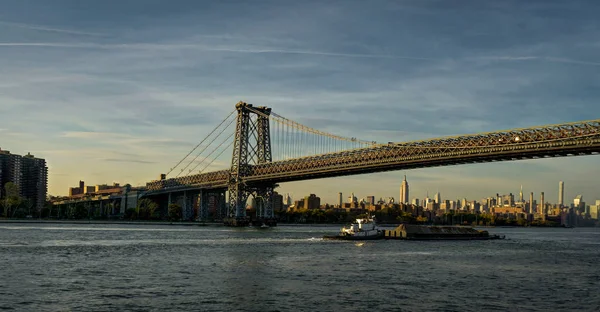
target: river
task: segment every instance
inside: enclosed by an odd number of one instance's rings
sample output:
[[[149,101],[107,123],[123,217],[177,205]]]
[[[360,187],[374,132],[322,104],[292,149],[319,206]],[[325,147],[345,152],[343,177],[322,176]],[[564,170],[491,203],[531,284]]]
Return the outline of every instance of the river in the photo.
[[[359,244],[355,242],[320,240],[323,235],[337,233],[338,226],[282,226],[264,230],[249,228],[239,229],[216,226],[192,226],[93,224],[0,224],[0,310],[29,311],[485,311],[600,311],[600,228],[490,228],[490,233],[506,235],[507,239],[488,241],[370,241]]]

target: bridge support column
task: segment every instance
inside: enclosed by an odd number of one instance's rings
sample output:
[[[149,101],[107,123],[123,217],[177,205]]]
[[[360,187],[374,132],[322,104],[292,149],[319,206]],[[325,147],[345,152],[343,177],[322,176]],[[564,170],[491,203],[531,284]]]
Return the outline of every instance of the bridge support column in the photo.
[[[271,109],[266,107],[254,107],[250,104],[240,102],[235,106],[238,112],[228,191],[229,191],[229,209],[228,218],[224,220],[226,225],[235,226],[246,226],[250,221],[246,215],[246,206],[249,195],[252,195],[263,202],[267,203],[266,207],[260,207],[259,219],[263,219],[267,216],[272,216],[272,209],[270,203],[272,196],[272,188],[258,187],[246,184],[245,178],[250,175],[253,165],[257,165],[271,162],[272,160],[269,117],[271,113]]]
[[[198,219],[200,221],[218,220],[222,220],[226,218],[227,212],[225,209],[226,201],[225,190],[202,190],[198,197],[199,198]]]

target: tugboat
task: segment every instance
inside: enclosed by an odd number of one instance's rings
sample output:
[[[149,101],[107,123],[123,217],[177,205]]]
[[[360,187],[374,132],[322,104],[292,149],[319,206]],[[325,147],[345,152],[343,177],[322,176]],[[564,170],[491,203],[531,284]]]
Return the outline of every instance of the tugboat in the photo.
[[[343,227],[340,231],[339,235],[333,236],[324,236],[323,239],[338,240],[375,240],[384,238],[384,231],[377,229],[374,219],[371,216],[366,218],[362,218],[356,219],[355,223],[353,223],[347,227]]]

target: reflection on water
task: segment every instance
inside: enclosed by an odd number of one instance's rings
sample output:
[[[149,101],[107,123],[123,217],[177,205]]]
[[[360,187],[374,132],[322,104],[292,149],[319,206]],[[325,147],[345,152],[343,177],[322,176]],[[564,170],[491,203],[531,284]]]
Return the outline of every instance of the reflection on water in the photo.
[[[112,225],[0,224],[0,261],[3,265],[0,283],[0,308],[27,311],[120,311],[334,311],[367,309],[377,311],[483,311],[489,310],[512,311],[582,310],[593,311],[600,305],[600,271],[597,267],[600,256],[600,229],[532,229],[528,228],[490,229],[493,233],[504,234],[510,239],[499,241],[475,241],[433,242],[387,241],[351,242],[321,240],[322,235],[337,233],[338,227],[282,226],[267,230],[225,228],[221,227]]]

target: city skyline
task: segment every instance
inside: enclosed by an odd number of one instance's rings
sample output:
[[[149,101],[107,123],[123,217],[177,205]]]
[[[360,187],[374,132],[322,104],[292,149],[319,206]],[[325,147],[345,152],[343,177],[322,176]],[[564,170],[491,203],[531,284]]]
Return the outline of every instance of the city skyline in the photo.
[[[512,193],[515,199],[515,203],[519,201],[519,194],[522,185],[519,185],[516,192],[507,188],[500,190],[492,190],[487,193],[483,193],[478,196],[449,196],[445,197],[443,194],[444,187],[439,187],[436,191],[415,189],[414,185],[410,182],[410,175],[405,175],[410,187],[410,194],[422,194],[422,196],[416,195],[410,195],[409,205],[415,197],[420,203],[428,196],[433,201],[436,194],[442,193],[441,198],[442,201],[448,200],[452,201],[461,200],[465,198],[470,201],[474,200],[479,202],[484,198],[495,198],[495,194],[504,195],[508,195]],[[397,197],[390,193],[383,194],[375,193],[359,192],[350,190],[348,191],[338,191],[335,195],[336,200],[331,201],[327,199],[333,198],[329,193],[312,191],[312,193],[322,198],[322,203],[333,204],[338,204],[339,199],[338,197],[340,192],[343,196],[343,203],[347,202],[349,197],[346,195],[354,194],[359,201],[364,198],[366,201],[368,196],[374,196],[376,201],[381,198],[386,201],[390,198],[394,198],[396,203],[399,202]],[[533,191],[529,188],[523,186],[523,200],[529,203],[529,193],[534,192],[534,201],[538,201],[542,192],[544,193],[545,202],[552,204],[560,204],[559,192],[554,193],[540,188],[533,188],[539,191]],[[573,194],[572,197],[563,196],[564,206],[570,206],[578,195],[582,196],[585,203],[591,206],[600,197],[588,194],[588,196],[576,190],[569,190],[568,184],[566,194]],[[296,192],[282,192],[280,189],[278,192],[282,194],[289,194],[293,199],[302,198],[308,194],[304,194]],[[555,186],[559,187],[560,182],[564,188],[564,181],[557,181]],[[402,181],[400,181],[399,185],[401,189]]]
[[[471,7],[441,6],[418,2],[394,3],[382,0],[376,5],[357,3],[347,5],[309,1],[300,4],[274,1],[229,6],[216,3],[209,8],[194,1],[180,1],[177,7],[166,2],[129,1],[113,11],[108,4],[91,2],[83,8],[70,1],[19,1],[3,4],[0,20],[0,64],[4,70],[0,80],[0,147],[19,154],[31,153],[48,161],[49,195],[63,195],[81,179],[93,184],[129,183],[140,186],[168,170],[220,121],[239,100],[266,106],[303,124],[338,135],[382,142],[412,140],[599,118],[600,80],[594,9],[599,4],[591,2],[578,8],[558,3],[506,1],[501,4],[479,3]],[[279,193],[306,194],[322,192],[324,201],[334,203],[337,192],[397,197],[400,178],[406,173],[411,181],[410,199],[440,190],[444,198],[478,198],[486,194],[514,190],[523,183],[525,194],[545,192],[547,199],[558,198],[556,182],[565,181],[565,203],[579,193],[590,200],[600,197],[594,181],[600,158],[591,156],[411,170],[282,184]],[[224,155],[211,169],[227,169],[230,155]]]

